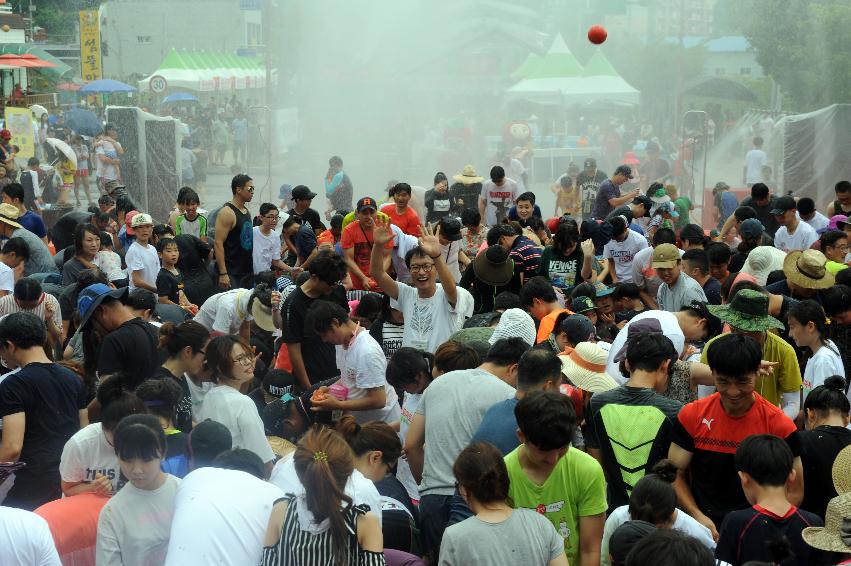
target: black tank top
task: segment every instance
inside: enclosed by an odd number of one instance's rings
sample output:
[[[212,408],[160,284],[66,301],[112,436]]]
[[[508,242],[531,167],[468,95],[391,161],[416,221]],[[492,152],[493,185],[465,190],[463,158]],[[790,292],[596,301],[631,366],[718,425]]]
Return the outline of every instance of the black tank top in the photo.
[[[847,210],[843,209],[841,202],[838,200],[834,200],[833,205],[834,215],[847,215],[851,214],[851,209]]]
[[[235,218],[235,225],[229,232],[224,242],[224,249],[225,263],[228,273],[239,279],[251,273],[253,269],[252,255],[253,243],[253,229],[251,216],[235,207],[231,202],[225,204],[233,211]],[[238,286],[240,281],[232,281],[232,286]]]

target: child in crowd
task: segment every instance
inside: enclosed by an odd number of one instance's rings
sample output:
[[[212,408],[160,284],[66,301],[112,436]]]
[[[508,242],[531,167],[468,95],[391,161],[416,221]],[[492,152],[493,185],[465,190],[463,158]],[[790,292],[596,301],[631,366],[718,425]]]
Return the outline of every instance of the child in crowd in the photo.
[[[174,510],[174,500],[181,480],[161,470],[161,465],[166,453],[166,438],[156,417],[152,415],[133,415],[122,420],[114,434],[114,451],[117,456],[122,472],[129,479],[128,484],[112,497],[100,513],[97,530],[96,563],[100,565],[118,565],[161,564],[165,562]]]
[[[107,277],[108,281],[118,287],[125,287],[129,284],[126,272],[121,267],[121,258],[113,249],[113,237],[107,232],[103,230],[100,234],[100,249],[96,255],[93,262]]]
[[[60,189],[56,204],[59,205],[69,205],[69,199],[71,191],[74,187],[75,175],[77,168],[72,160],[66,157],[60,156],[58,168],[62,181],[62,185]],[[79,206],[79,200],[75,203]]]
[[[166,451],[160,455],[162,470],[178,478],[183,478],[189,471],[188,435],[176,428],[174,424],[177,406],[183,395],[183,391],[176,380],[169,378],[158,378],[145,380],[136,390],[136,394],[143,402],[151,415],[157,418],[165,435]]]
[[[799,509],[787,500],[786,485],[794,480],[792,452],[785,440],[769,434],[748,436],[739,446],[735,455],[735,466],[740,478],[743,489],[751,508],[731,512],[725,518],[720,529],[716,558],[735,566],[751,561],[763,561],[775,564],[772,547],[790,545],[795,561],[782,562],[802,566],[821,563],[818,551],[811,548],[803,541],[801,533],[805,527],[820,527],[824,522],[813,513]]]
[[[182,274],[176,265],[179,258],[179,248],[174,238],[163,238],[157,243],[156,248],[161,264],[161,268],[156,278],[156,287],[160,303],[178,305],[194,315],[197,313],[198,307],[190,303],[184,292],[184,280]]]
[[[803,376],[803,397],[804,401],[814,388],[824,384],[826,378],[835,375],[845,378],[845,371],[842,358],[837,347],[834,342],[828,339],[828,319],[822,307],[815,300],[810,299],[793,304],[788,313],[788,328],[790,336],[795,342],[799,348],[806,348],[810,350],[811,356],[806,365]]]
[[[130,291],[139,287],[157,293],[156,281],[160,268],[160,263],[156,248],[150,244],[153,232],[153,222],[151,216],[145,213],[138,213],[131,218],[130,228],[133,232],[135,239],[129,247],[125,256],[125,262],[127,266],[127,274]]]
[[[89,185],[89,160],[90,154],[88,146],[80,135],[75,135],[72,139],[71,146],[75,153],[77,161],[77,167],[74,176],[74,183],[75,199],[79,206],[79,190],[82,185],[85,192],[87,202],[92,203]]]
[[[199,213],[200,198],[197,192],[193,189],[189,187],[182,187],[178,194],[177,202],[180,212],[176,217],[174,223],[175,235],[187,234],[195,236],[201,239],[202,241],[207,242],[207,217]]]

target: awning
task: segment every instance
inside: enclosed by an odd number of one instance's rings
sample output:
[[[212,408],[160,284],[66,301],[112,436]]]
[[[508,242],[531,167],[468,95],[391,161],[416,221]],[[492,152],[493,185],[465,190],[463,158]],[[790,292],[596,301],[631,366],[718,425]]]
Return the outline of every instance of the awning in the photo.
[[[12,54],[16,55],[29,54],[36,56],[40,59],[54,64],[54,67],[46,67],[41,71],[47,75],[57,77],[57,78],[73,74],[72,68],[43,49],[32,44],[24,43],[0,43],[0,54]]]
[[[265,69],[260,59],[255,57],[242,57],[229,52],[215,51],[200,51],[171,49],[157,70],[138,83],[140,91],[150,91],[150,82],[153,77],[162,77],[167,82],[167,88],[174,88],[199,92],[243,90],[249,88],[260,88],[265,86]]]

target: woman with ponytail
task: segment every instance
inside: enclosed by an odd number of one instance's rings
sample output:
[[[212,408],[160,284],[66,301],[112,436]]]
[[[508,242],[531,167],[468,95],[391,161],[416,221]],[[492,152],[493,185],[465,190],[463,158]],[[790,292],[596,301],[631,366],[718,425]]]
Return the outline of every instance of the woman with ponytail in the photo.
[[[673,484],[677,474],[677,468],[671,461],[666,459],[658,462],[653,468],[653,472],[638,480],[630,496],[629,504],[618,507],[607,518],[604,529],[601,548],[601,566],[607,566],[611,564],[609,549],[610,537],[620,525],[630,521],[643,521],[654,525],[660,529],[677,530],[698,540],[712,551],[716,546],[710,530],[676,507],[677,499]]]
[[[825,379],[833,375],[845,376],[844,365],[838,349],[834,343],[827,338],[829,320],[820,304],[813,300],[809,299],[793,305],[789,311],[787,325],[790,336],[800,348],[808,348],[812,355],[807,362],[803,377],[803,399],[805,400],[813,389],[824,383]]]
[[[152,377],[166,379],[175,383],[180,387],[182,394],[175,408],[174,427],[180,431],[187,434],[192,431],[192,403],[190,390],[185,375],[195,378],[201,371],[204,364],[206,353],[206,347],[210,339],[210,333],[204,326],[190,319],[177,325],[166,323],[160,327],[159,347],[167,352],[168,357]]]
[[[828,502],[837,495],[832,476],[832,468],[839,452],[851,444],[851,431],[847,428],[851,411],[851,403],[847,395],[848,387],[847,381],[840,376],[836,375],[826,378],[823,384],[814,388],[804,401],[805,431],[798,433],[804,477],[804,499],[800,507],[824,518]]]
[[[490,443],[477,442],[471,444],[460,453],[453,466],[453,471],[459,492],[475,515],[468,519],[448,527],[444,532],[440,549],[439,564],[443,566],[462,566],[472,564],[487,564],[491,566],[526,564],[554,566],[566,566],[568,562],[564,549],[564,540],[544,516],[530,509],[514,509],[508,504],[509,477],[502,453]]]
[[[330,429],[314,428],[306,433],[299,442],[293,457],[297,475],[306,490],[298,496],[290,495],[276,503],[271,514],[264,544],[262,566],[373,566],[384,565],[382,530],[378,518],[365,506],[356,506],[345,492],[345,487],[355,468],[355,459],[350,447],[340,435]]]

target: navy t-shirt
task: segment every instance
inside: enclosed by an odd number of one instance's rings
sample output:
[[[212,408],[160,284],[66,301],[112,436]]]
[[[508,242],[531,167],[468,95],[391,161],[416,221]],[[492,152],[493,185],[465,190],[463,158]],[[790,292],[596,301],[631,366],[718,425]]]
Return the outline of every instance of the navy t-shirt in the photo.
[[[495,446],[505,455],[511,452],[519,446],[520,442],[517,436],[517,423],[514,410],[519,402],[515,397],[500,402],[489,408],[482,419],[479,429],[472,438],[471,443],[482,441],[491,443]]]

